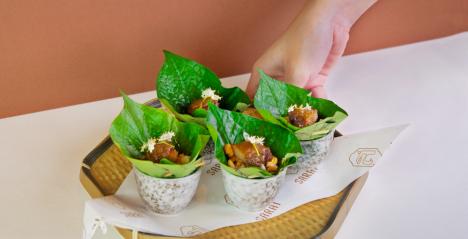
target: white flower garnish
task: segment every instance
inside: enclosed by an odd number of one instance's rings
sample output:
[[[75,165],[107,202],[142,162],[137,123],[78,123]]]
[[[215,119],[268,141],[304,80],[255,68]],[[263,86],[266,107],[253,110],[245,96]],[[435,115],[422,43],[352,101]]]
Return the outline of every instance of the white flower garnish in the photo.
[[[143,152],[147,150],[151,153],[154,149],[155,143],[156,145],[157,139],[155,138],[150,138],[146,143],[141,146],[140,151]]]
[[[296,104],[293,105],[289,106],[288,111],[289,112],[295,111],[294,110],[295,108],[296,110],[297,106]]]
[[[265,138],[264,137],[252,136],[245,132],[243,134],[245,140],[255,145],[256,144],[258,144],[263,145],[264,143]]]
[[[299,106],[296,105],[296,104],[289,106],[288,111],[289,112],[291,112],[295,110],[295,109],[306,110],[312,110],[312,108],[307,102],[305,106],[302,105],[302,104]]]
[[[171,142],[173,137],[175,136],[175,133],[173,131],[169,131],[164,133],[159,137],[158,142],[165,141]]]
[[[209,88],[205,89],[202,93],[202,95],[201,95],[203,99],[210,98],[213,100],[217,101],[221,99],[222,97],[216,94],[215,90],[211,89],[212,88]]]
[[[303,108],[301,104],[300,108],[301,106],[302,108],[303,109],[308,110],[312,110],[312,108],[307,102],[306,104]]]
[[[307,94],[307,96],[312,97],[312,92],[309,92],[309,94]]]
[[[171,131],[167,131],[169,132],[164,133],[158,138],[150,138],[146,143],[141,146],[140,151],[143,152],[147,150],[150,153],[152,153],[154,149],[157,142],[162,142],[164,141],[171,142],[172,139],[175,135],[175,133]]]

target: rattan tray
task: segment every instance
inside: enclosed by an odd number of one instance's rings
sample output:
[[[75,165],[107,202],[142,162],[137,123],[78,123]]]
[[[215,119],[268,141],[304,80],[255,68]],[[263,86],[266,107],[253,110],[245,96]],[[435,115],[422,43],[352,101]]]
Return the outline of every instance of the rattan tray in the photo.
[[[367,173],[352,183],[342,191],[334,196],[310,202],[294,209],[274,218],[258,222],[222,228],[199,235],[193,238],[312,238],[333,238],[347,215],[355,199],[359,193],[365,182],[368,174]],[[80,172],[80,179],[81,183],[85,189],[92,198],[96,198],[114,194],[118,189],[132,168],[131,163],[121,155],[120,151],[114,146],[110,138],[108,136],[94,149],[84,158]],[[164,236],[139,233],[137,237],[141,239],[174,238]],[[123,237],[128,239],[132,238],[132,232],[126,229],[116,228]],[[154,107],[160,107],[159,101],[155,100],[146,103]],[[338,133],[334,136],[339,137]]]

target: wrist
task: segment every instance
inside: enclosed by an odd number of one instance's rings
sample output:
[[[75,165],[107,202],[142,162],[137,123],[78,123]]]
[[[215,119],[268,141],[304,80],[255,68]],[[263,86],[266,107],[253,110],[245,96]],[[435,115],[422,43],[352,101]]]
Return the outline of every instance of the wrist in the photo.
[[[326,22],[331,22],[335,24],[339,25],[345,28],[349,29],[365,11],[373,5],[378,0],[308,0],[305,5],[298,18],[302,18],[307,21],[316,23],[319,22],[325,23]]]
[[[334,17],[339,10],[341,4],[341,0],[308,0],[300,13],[300,17],[307,19],[310,22],[330,22]]]
[[[378,0],[342,0],[342,4],[333,19],[333,23],[341,26],[349,30],[365,11],[371,7]]]

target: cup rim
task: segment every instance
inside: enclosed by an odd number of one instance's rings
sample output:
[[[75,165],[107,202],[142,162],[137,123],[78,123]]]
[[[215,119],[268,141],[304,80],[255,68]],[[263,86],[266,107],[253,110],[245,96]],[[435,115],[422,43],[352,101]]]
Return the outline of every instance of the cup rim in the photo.
[[[187,179],[191,177],[195,177],[201,174],[201,168],[203,167],[198,167],[195,171],[188,175],[183,177],[177,178],[162,178],[150,176],[146,174],[140,170],[136,167],[132,165],[135,172],[136,173],[138,173],[144,176],[149,177],[156,180],[167,181],[172,181],[176,180]]]
[[[321,137],[316,139],[310,140],[300,140],[300,142],[312,142],[320,140],[322,140],[326,137],[330,135],[334,135],[334,133],[336,130],[337,129],[333,129],[333,130],[328,133],[329,134],[324,135]],[[333,136],[332,139],[334,138]]]
[[[279,173],[271,177],[265,178],[250,178],[240,177],[236,175],[232,174],[226,170],[222,167],[221,167],[223,174],[226,174],[230,176],[234,177],[239,180],[243,180],[251,182],[255,181],[257,182],[262,181],[266,181],[275,179],[280,176],[285,175],[288,167],[283,168]],[[229,167],[228,165],[227,167]]]

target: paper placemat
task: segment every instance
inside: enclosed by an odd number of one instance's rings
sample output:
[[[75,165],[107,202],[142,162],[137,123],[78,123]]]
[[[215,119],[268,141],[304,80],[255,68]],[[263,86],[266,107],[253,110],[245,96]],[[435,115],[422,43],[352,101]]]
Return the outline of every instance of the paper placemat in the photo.
[[[208,161],[202,169],[202,174],[197,192],[189,206],[179,214],[169,216],[153,214],[147,209],[138,194],[133,172],[131,172],[115,195],[86,201],[84,218],[85,226],[84,238],[91,238],[97,228],[105,229],[105,223],[142,232],[173,236],[191,236],[223,227],[253,222],[267,219],[281,214],[301,205],[311,201],[335,195],[356,179],[371,169],[381,158],[384,152],[398,135],[407,126],[396,126],[374,131],[338,137],[332,143],[329,154],[318,167],[299,170],[295,168],[290,169],[278,195],[272,203],[262,211],[254,213],[241,211],[230,204],[224,190],[220,166],[215,159]]]

